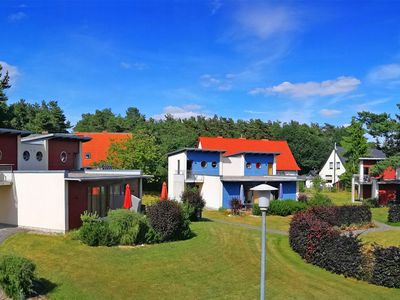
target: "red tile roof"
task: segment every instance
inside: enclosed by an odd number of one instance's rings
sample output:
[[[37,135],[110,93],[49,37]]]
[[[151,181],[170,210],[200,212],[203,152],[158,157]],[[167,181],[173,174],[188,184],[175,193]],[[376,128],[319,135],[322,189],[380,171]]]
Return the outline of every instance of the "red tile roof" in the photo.
[[[207,150],[225,150],[224,156],[228,156],[244,152],[269,153],[280,153],[277,157],[277,170],[300,170],[300,169],[291,151],[287,142],[282,140],[279,141],[275,140],[254,140],[242,138],[233,138],[211,137],[199,137],[199,148]]]
[[[74,132],[75,135],[82,136],[88,136],[92,138],[92,140],[88,142],[82,144],[82,154],[81,152],[82,160],[82,167],[90,167],[94,162],[104,161],[107,157],[108,151],[111,144],[115,142],[120,142],[126,140],[131,137],[131,133],[121,133],[99,132]],[[86,153],[90,153],[90,159],[86,159]]]

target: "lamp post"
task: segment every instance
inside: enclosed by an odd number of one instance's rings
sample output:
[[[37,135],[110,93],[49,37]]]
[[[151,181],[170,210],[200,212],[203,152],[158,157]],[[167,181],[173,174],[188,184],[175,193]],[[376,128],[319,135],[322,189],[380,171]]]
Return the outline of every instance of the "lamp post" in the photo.
[[[261,256],[261,260],[260,265],[261,263],[260,278],[260,299],[263,300],[265,299],[265,274],[266,252],[266,212],[269,206],[271,197],[271,191],[279,189],[266,184],[262,184],[257,186],[250,189],[250,190],[258,192],[259,207],[262,213],[262,233]]]

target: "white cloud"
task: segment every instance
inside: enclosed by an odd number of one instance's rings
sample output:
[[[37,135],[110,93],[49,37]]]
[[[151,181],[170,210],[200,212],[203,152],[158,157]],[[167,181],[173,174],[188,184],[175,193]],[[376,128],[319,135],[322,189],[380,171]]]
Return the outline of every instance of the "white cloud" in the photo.
[[[295,97],[324,96],[346,93],[350,92],[357,88],[361,81],[355,77],[345,76],[341,76],[333,80],[328,80],[320,82],[316,82],[312,81],[303,83],[299,83],[283,82],[279,85],[270,87],[262,88],[256,88],[248,92],[253,95],[262,94],[268,94],[272,93],[285,94],[290,96]]]
[[[27,17],[27,15],[23,12],[21,11],[16,13],[8,15],[8,20],[11,22],[17,22]]]
[[[202,107],[196,104],[189,104],[181,107],[175,106],[170,106],[164,107],[163,112],[159,114],[153,116],[154,119],[159,120],[164,119],[166,115],[171,115],[173,118],[178,119],[186,119],[192,117],[203,116],[207,118],[208,118],[212,117],[201,111]]]
[[[388,64],[384,65],[381,65],[371,70],[367,76],[369,80],[373,82],[390,81],[398,79],[400,79],[400,64]]]
[[[16,79],[20,74],[18,68],[15,66],[9,64],[4,61],[0,61],[0,65],[1,65],[3,69],[2,70],[3,77],[8,70],[8,75],[9,73],[11,83],[15,83]]]
[[[231,90],[233,86],[232,81],[232,80],[234,76],[233,74],[227,74],[222,78],[220,79],[216,77],[207,74],[200,76],[201,83],[203,87],[212,88],[214,88],[221,91],[227,91]]]
[[[370,101],[364,101],[363,103],[359,104],[354,107],[356,111],[369,111],[373,110],[376,106],[380,107],[380,104],[383,104],[391,100],[390,98],[382,98],[378,99]]]
[[[136,63],[121,62],[120,65],[122,68],[127,69],[132,69],[139,70],[139,71],[143,70],[147,68],[147,65],[143,63],[134,62]]]
[[[266,39],[281,33],[290,31],[295,29],[297,24],[297,16],[291,9],[284,7],[260,6],[255,6],[253,5],[240,10],[236,17],[238,23],[243,33],[255,36],[261,39]]]
[[[341,111],[340,110],[330,109],[322,109],[319,111],[320,115],[327,117],[332,117],[337,115],[341,113]]]

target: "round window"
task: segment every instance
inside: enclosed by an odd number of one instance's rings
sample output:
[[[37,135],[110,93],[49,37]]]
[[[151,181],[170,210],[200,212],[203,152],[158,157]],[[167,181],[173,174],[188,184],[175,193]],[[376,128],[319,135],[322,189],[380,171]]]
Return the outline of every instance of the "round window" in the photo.
[[[2,160],[2,156],[3,156],[1,149],[0,151],[0,160]]]
[[[212,168],[216,168],[218,165],[219,164],[215,161],[213,161],[212,164]]]
[[[24,151],[23,154],[23,158],[26,162],[27,161],[30,159],[30,155],[29,151]]]
[[[256,163],[256,168],[259,169],[261,168],[262,164],[259,162]]]
[[[43,157],[43,153],[40,151],[39,150],[36,154],[36,158],[38,161],[42,161]]]
[[[251,169],[252,165],[250,162],[247,162],[246,164],[246,168],[249,169]]]
[[[60,155],[60,159],[62,163],[66,163],[67,161],[67,153],[64,151],[62,151]]]
[[[201,164],[201,165],[202,168],[206,168],[207,166],[207,162],[206,161],[202,161]]]

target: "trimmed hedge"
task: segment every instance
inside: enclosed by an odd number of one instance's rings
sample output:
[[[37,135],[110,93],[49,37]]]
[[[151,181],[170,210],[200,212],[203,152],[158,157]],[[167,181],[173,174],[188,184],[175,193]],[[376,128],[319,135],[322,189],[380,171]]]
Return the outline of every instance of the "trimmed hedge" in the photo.
[[[400,248],[396,247],[390,247],[386,248],[380,247],[375,247],[374,252],[375,261],[370,282],[375,284],[384,286],[392,288],[400,288]]]
[[[312,207],[309,211],[315,215],[320,219],[328,223],[333,226],[348,226],[352,224],[357,224],[370,223],[372,220],[372,214],[368,206],[362,205],[357,206],[353,205],[346,205],[342,206],[322,206]]]
[[[24,299],[29,296],[32,292],[33,282],[36,279],[35,274],[36,265],[30,260],[22,257],[8,255],[0,257],[0,285],[1,289],[5,292],[7,296],[13,299]]]
[[[309,206],[329,206],[333,205],[333,203],[331,199],[327,196],[318,192],[307,202]]]
[[[305,210],[307,208],[307,204],[302,202],[300,202],[293,200],[274,200],[270,202],[270,205],[267,211],[268,214],[273,215],[286,216],[291,215],[299,211]]]
[[[394,205],[389,208],[388,217],[388,222],[400,222],[400,205]]]

